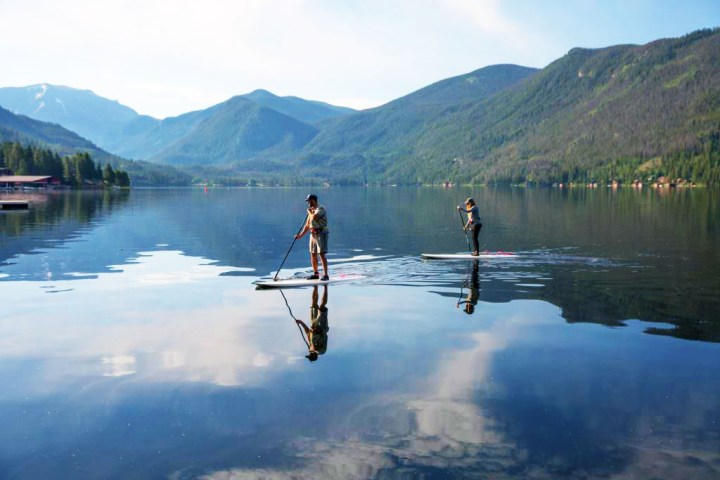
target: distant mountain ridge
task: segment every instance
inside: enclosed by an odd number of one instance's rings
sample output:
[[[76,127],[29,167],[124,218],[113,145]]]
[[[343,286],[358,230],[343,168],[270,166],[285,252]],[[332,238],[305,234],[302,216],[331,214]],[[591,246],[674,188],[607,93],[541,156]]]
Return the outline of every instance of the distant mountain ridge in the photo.
[[[97,145],[104,145],[120,132],[125,125],[140,116],[134,110],[115,101],[101,97],[89,90],[81,90],[64,86],[51,85],[46,83],[22,87],[12,87],[0,88],[0,106],[11,111],[40,121],[58,124],[90,140]]]

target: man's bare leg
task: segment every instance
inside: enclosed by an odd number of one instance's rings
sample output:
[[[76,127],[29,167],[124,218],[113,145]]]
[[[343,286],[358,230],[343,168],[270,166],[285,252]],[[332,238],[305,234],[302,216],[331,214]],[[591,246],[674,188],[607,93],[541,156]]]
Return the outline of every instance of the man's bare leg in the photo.
[[[328,269],[326,255],[325,253],[321,253],[319,254],[322,264],[325,277],[326,276],[328,276]],[[318,271],[317,268],[317,258],[315,261],[315,266],[316,270],[314,271]]]
[[[311,264],[313,269],[313,273],[318,273],[318,265],[317,254],[313,253],[310,253]]]

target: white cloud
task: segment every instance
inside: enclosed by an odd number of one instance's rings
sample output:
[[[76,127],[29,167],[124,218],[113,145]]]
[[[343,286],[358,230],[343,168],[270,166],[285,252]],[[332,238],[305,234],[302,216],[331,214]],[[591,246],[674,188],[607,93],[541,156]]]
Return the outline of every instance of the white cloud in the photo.
[[[45,378],[32,386],[42,392],[65,387],[76,378],[99,376],[113,377],[133,375],[140,382],[188,381],[225,385],[245,385],[266,380],[268,375],[289,368],[285,358],[304,351],[304,346],[293,327],[271,336],[266,334],[266,326],[243,331],[256,317],[266,317],[284,323],[286,312],[276,296],[258,295],[246,281],[241,289],[228,291],[216,286],[230,281],[237,283],[237,277],[220,277],[223,272],[249,270],[218,266],[203,258],[187,256],[177,251],[144,252],[136,261],[89,278],[53,281],[54,289],[64,293],[49,296],[33,282],[6,282],[5,288],[14,299],[13,309],[0,318],[0,358],[32,356],[39,350],[47,357],[46,370],[37,373]],[[252,296],[257,313],[250,314],[245,307]],[[76,308],[76,302],[82,302],[82,308]],[[41,340],[37,335],[38,331],[44,332]],[[62,367],[55,372],[55,362]]]
[[[501,3],[497,0],[439,0],[439,5],[443,5],[456,10],[461,13],[463,19],[471,21],[490,37],[498,41],[513,45],[513,47],[522,49],[528,46],[530,39],[526,28],[514,22],[504,15],[501,9]]]

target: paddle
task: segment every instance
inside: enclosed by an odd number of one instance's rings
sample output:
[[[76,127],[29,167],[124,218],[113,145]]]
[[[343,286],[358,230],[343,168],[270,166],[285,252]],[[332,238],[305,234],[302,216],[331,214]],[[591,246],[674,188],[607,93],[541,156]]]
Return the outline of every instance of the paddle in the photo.
[[[277,281],[277,277],[285,262],[297,239],[296,236],[300,234],[300,233],[303,229],[307,221],[309,214],[308,212],[305,217],[297,233],[293,238],[293,241],[290,246],[284,258],[273,279],[275,281]]]
[[[468,251],[472,253],[472,251],[467,231],[465,228],[465,222],[463,218],[462,213],[458,209],[458,213],[460,217],[461,223],[466,240],[467,243]]]
[[[301,337],[309,349],[310,347],[308,340],[305,337],[305,335],[302,329],[298,323],[299,319],[294,316],[290,306],[282,290],[279,290],[284,300],[288,310],[291,316],[295,321],[298,328],[301,334]]]

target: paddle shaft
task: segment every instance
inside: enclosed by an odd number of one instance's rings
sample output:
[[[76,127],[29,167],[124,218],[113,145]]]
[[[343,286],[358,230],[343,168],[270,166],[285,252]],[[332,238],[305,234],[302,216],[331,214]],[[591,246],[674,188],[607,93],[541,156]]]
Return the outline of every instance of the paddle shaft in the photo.
[[[288,310],[291,316],[295,321],[298,328],[301,334],[301,337],[309,349],[310,345],[308,341],[305,337],[305,334],[302,329],[300,325],[296,322],[300,321],[294,316],[290,306],[281,288],[280,290],[279,290],[284,300]]]
[[[297,239],[296,236],[302,231],[306,224],[309,214],[308,212],[305,217],[297,233],[293,238],[293,240],[284,258],[273,279],[276,282],[278,275],[280,272],[295,243]]]
[[[461,223],[466,240],[468,249],[468,251],[472,252],[468,235],[467,231],[465,227],[465,222],[463,218],[462,214],[458,209],[458,213],[460,217]]]

